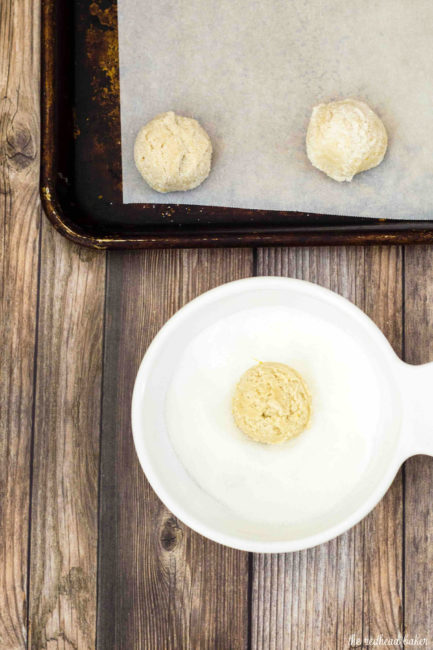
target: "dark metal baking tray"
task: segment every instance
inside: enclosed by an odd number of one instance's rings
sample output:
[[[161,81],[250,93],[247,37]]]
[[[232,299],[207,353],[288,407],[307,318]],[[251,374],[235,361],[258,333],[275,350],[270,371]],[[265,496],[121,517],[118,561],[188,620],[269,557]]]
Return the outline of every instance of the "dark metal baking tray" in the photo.
[[[42,0],[42,73],[41,106],[42,127],[41,194],[46,214],[57,230],[75,242],[97,248],[186,247],[201,246],[302,245],[410,243],[433,243],[433,221],[399,221],[388,219],[370,219],[303,213],[237,209],[216,207],[173,205],[123,204],[120,138],[120,113],[118,67],[117,0]]]

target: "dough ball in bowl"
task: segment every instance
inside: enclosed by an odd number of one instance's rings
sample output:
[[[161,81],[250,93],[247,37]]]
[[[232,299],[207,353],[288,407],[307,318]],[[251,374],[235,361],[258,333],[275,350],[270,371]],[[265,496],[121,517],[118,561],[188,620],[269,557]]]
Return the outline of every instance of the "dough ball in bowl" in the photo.
[[[381,163],[385,155],[388,141],[386,130],[380,118],[363,102],[351,99],[317,105],[313,110],[306,137],[307,153],[309,159],[313,165],[336,181],[351,181],[356,174],[375,167]]]
[[[236,424],[243,432],[255,441],[270,444],[280,443],[300,434],[308,425],[311,413],[311,395],[302,377],[294,370],[285,364],[274,362],[259,363],[245,372],[237,385],[232,405],[232,410]]]
[[[212,146],[209,136],[196,119],[180,116],[171,111],[157,116],[140,129],[135,142],[134,153],[135,164],[146,182],[155,190],[161,193],[191,190],[200,185],[208,176],[211,168]]]

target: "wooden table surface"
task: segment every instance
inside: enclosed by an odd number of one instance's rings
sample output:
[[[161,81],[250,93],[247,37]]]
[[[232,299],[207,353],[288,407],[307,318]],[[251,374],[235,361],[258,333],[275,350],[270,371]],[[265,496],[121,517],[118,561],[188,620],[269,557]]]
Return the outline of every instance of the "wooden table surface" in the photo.
[[[237,278],[269,274],[309,279],[343,294],[367,312],[384,331],[397,353],[412,364],[433,360],[433,249],[429,247],[180,250],[103,253],[76,247],[55,233],[41,212],[38,194],[39,132],[39,0],[0,0],[0,144],[1,288],[0,587],[0,650],[23,648],[72,649],[233,649],[237,648],[315,650],[368,646],[362,638],[429,638],[426,647],[433,648],[433,458],[418,456],[407,461],[383,500],[365,520],[335,540],[305,552],[270,556],[249,554],[224,548],[194,533],[171,515],[154,494],[140,469],[133,447],[130,424],[130,401],[134,377],[145,349],[162,324],[185,302],[213,286]]]

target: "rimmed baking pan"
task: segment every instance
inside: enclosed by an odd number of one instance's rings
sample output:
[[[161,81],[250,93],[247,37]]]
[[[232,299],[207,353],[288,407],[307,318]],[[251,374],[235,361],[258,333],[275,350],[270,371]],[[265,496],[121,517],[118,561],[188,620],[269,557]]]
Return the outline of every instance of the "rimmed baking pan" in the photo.
[[[117,12],[117,0],[42,0],[42,73],[41,106],[42,127],[41,196],[47,216],[58,231],[77,243],[96,248],[192,247],[203,246],[229,246],[429,243],[433,242],[433,221],[409,221],[347,217],[286,211],[251,210],[220,207],[158,204],[124,204],[122,200],[122,170],[121,163]]]

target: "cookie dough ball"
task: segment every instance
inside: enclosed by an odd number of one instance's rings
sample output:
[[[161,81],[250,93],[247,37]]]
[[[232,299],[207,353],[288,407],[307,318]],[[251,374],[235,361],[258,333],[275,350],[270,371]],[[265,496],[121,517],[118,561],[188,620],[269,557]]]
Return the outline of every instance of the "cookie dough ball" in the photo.
[[[294,370],[285,364],[274,362],[259,363],[245,372],[237,385],[232,405],[233,416],[237,425],[244,433],[257,442],[271,444],[280,443],[300,434],[308,425],[311,413],[311,395],[302,377]]]
[[[317,105],[313,110],[306,137],[307,153],[309,159],[313,165],[336,181],[351,181],[356,174],[375,167],[381,163],[386,152],[388,139],[386,130],[380,118],[363,102],[351,99]]]
[[[180,116],[171,111],[157,116],[140,129],[135,142],[134,153],[135,164],[146,182],[156,191],[164,193],[169,192],[190,190],[200,185],[209,175],[211,166],[212,146],[209,136],[195,119]]]

